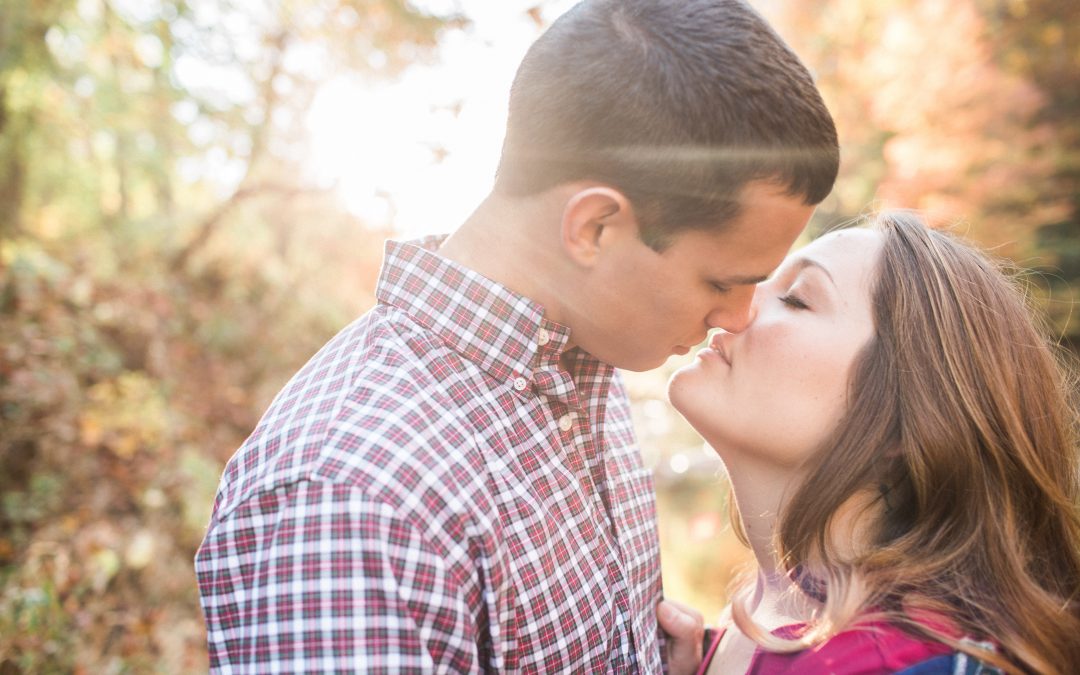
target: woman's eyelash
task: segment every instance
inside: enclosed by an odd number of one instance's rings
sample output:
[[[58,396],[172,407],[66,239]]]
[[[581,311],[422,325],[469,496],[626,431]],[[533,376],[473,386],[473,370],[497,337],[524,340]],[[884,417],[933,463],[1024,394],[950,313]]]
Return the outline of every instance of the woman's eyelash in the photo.
[[[785,304],[795,309],[809,309],[808,305],[795,295],[791,294],[787,294],[778,298]]]
[[[726,293],[730,291],[730,287],[714,282],[709,282],[713,289],[720,293]]]

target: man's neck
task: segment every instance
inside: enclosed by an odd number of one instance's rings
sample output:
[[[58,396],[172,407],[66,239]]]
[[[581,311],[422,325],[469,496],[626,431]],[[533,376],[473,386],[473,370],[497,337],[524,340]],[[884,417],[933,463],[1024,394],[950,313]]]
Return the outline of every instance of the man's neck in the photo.
[[[560,298],[563,286],[562,273],[564,262],[558,249],[558,222],[544,222],[543,205],[536,204],[527,199],[519,200],[492,195],[485,199],[469,218],[444,241],[438,252],[443,257],[474,271],[543,307],[546,319],[563,324]]]

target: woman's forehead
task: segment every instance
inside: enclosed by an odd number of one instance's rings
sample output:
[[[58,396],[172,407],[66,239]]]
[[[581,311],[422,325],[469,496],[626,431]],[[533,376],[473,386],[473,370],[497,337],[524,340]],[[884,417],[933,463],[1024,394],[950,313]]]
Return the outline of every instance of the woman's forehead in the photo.
[[[812,258],[829,269],[836,265],[860,267],[865,264],[874,262],[883,242],[883,234],[877,231],[863,228],[853,228],[827,233],[796,252],[793,257],[805,257]]]

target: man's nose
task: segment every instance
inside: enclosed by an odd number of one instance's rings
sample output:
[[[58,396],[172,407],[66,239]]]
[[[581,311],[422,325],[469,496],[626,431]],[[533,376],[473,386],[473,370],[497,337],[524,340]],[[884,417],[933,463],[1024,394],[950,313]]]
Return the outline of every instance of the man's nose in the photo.
[[[749,287],[746,291],[742,291],[738,297],[727,297],[725,303],[714,308],[705,319],[709,328],[721,328],[730,333],[737,333],[743,331],[753,320],[756,313],[755,292],[755,287]]]

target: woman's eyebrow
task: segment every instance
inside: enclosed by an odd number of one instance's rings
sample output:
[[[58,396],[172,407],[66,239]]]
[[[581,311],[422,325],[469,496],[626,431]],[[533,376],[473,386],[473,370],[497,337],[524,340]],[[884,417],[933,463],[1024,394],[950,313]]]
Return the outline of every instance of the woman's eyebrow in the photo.
[[[828,269],[820,262],[811,258],[801,257],[794,262],[794,270],[799,271],[811,267],[818,269],[825,275],[835,287],[836,283]]]

